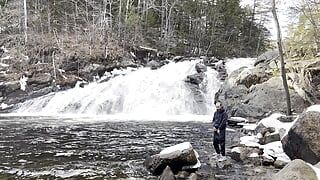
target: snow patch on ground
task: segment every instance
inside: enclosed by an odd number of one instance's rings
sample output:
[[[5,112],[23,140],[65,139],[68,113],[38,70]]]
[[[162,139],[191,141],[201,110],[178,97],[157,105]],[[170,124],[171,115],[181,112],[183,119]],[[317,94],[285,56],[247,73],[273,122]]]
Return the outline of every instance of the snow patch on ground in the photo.
[[[307,108],[307,112],[313,111],[320,112],[320,105],[314,105],[312,106],[311,106]]]
[[[257,142],[259,142],[258,138],[255,136],[244,136],[240,138],[240,144],[244,145],[248,147],[258,147],[261,145]]]
[[[19,81],[20,85],[20,89],[23,91],[27,90],[26,89],[28,77],[23,76],[22,79],[21,77]]]

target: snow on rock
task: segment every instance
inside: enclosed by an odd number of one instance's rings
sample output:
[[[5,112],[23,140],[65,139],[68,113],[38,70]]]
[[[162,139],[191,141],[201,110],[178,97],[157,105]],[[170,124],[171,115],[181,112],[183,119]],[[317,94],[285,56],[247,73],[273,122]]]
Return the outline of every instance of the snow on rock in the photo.
[[[278,157],[285,162],[290,162],[290,158],[285,154],[283,150],[281,141],[275,141],[277,142],[272,142],[264,145],[260,145],[259,148],[263,149],[264,153],[265,154],[273,157],[277,157],[278,159]]]
[[[160,155],[168,154],[176,151],[183,151],[188,149],[192,149],[192,146],[190,142],[183,142],[185,143],[181,143],[164,149],[160,152]]]
[[[20,85],[20,89],[23,91],[27,90],[26,89],[28,77],[23,76],[22,79],[21,77],[19,81]]]
[[[312,106],[311,106],[307,108],[307,112],[313,111],[320,112],[320,105],[314,105]]]
[[[248,147],[258,147],[261,145],[257,142],[259,142],[258,138],[255,136],[244,136],[240,138],[240,144],[244,145]]]
[[[14,105],[8,105],[4,103],[1,103],[0,108],[1,109],[6,109],[12,107]]]
[[[278,118],[286,115],[283,115],[279,113],[275,113],[268,117],[261,120],[258,124],[258,125],[261,124],[268,128],[268,127],[272,127],[275,128],[275,132],[276,132],[280,133],[281,129],[285,130],[285,132],[281,138],[285,136],[295,122],[282,122],[277,119]]]
[[[231,149],[232,154],[233,152],[238,153],[239,153],[240,155],[241,151],[240,147],[235,147]]]
[[[253,58],[238,58],[236,59],[228,59],[226,62],[226,68],[227,72],[229,75],[234,71],[243,67],[245,67],[252,68],[254,65],[255,59]]]

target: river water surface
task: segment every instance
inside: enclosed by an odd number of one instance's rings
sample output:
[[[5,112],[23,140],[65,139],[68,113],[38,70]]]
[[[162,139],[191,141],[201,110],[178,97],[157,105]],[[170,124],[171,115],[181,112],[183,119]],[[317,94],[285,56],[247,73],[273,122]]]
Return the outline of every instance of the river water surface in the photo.
[[[102,121],[90,123],[83,121],[75,121],[69,118],[0,116],[0,179],[57,179],[61,178],[76,179],[157,179],[147,172],[142,164],[144,160],[147,156],[159,153],[163,148],[187,141],[191,142],[194,148],[198,151],[202,165],[199,172],[205,180],[213,174],[217,175],[218,179],[265,179],[265,174],[270,173],[272,171],[262,167],[258,171],[251,166],[239,164],[233,161],[232,168],[225,169],[221,169],[210,166],[210,159],[213,153],[211,124],[203,122],[161,122],[151,121],[147,122],[129,121]],[[236,131],[229,130],[227,134],[227,154],[230,154],[230,147],[238,141],[240,134]]]

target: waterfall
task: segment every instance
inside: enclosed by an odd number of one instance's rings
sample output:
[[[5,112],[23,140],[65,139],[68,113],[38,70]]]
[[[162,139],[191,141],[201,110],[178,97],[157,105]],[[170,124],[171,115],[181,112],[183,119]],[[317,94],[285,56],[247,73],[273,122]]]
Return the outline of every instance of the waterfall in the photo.
[[[17,114],[48,115],[62,115],[66,114],[77,115],[90,115],[113,116],[124,116],[128,119],[134,119],[135,116],[138,119],[161,119],[164,117],[175,116],[212,115],[214,106],[214,95],[222,84],[217,78],[218,72],[210,68],[205,72],[206,76],[205,85],[195,94],[192,86],[185,82],[186,76],[196,73],[195,66],[201,60],[193,60],[195,61],[172,62],[156,70],[152,70],[148,68],[130,69],[114,71],[110,74],[111,78],[107,81],[102,83],[94,82],[87,85],[82,88],[77,85],[75,88],[64,91],[52,93],[41,97],[29,100],[19,105],[19,107],[16,111]]]

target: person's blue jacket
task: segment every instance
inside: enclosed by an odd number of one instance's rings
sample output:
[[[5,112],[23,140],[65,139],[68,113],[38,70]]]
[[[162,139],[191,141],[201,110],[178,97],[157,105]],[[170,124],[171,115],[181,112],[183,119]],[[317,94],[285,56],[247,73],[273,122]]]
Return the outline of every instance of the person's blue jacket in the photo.
[[[219,109],[221,110],[217,110],[214,114],[213,119],[213,126],[217,129],[222,130],[226,129],[227,122],[228,116],[225,110],[223,109]]]

